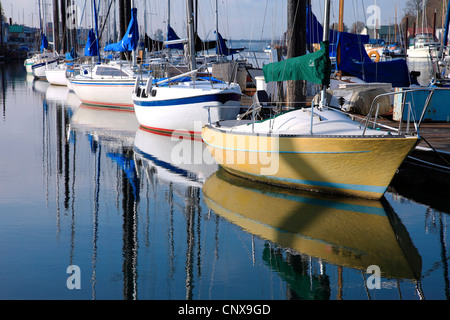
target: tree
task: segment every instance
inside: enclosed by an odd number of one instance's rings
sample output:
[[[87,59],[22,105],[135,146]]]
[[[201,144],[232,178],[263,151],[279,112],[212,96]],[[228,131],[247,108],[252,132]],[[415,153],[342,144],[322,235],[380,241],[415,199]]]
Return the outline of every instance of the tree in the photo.
[[[358,33],[358,34],[362,32],[365,26],[365,23],[360,21],[356,21],[358,22],[353,23],[350,30],[353,33]]]
[[[422,12],[423,0],[408,0],[408,2],[406,4],[406,13],[416,16],[419,12],[421,14]]]
[[[3,8],[1,1],[1,0],[0,1],[0,15],[1,21],[2,21],[6,20]]]

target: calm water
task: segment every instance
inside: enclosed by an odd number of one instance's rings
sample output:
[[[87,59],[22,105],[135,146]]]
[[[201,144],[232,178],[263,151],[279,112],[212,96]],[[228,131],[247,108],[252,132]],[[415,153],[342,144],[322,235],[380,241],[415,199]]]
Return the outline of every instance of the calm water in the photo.
[[[134,114],[100,110],[81,105],[73,93],[27,76],[22,63],[1,63],[0,176],[0,299],[66,299],[213,300],[234,299],[278,300],[299,299],[360,300],[379,299],[408,300],[431,299],[444,300],[450,297],[447,247],[448,189],[432,188],[416,177],[414,169],[403,169],[382,201],[368,201],[323,197],[264,186],[230,176],[218,169],[200,143],[186,143],[140,131]],[[79,266],[80,289],[68,289],[68,266]],[[369,265],[377,265],[382,273],[379,283],[366,271]]]

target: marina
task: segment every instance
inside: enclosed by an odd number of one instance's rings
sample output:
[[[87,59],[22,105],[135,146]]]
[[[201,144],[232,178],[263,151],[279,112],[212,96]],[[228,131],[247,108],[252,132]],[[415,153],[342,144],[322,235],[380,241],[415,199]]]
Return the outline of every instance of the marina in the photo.
[[[222,42],[214,55],[203,55],[196,48],[199,42],[214,49],[219,42],[199,39],[194,26],[194,15],[187,15],[187,39],[180,39],[166,21],[170,34],[163,46],[185,45],[180,49],[171,48],[172,59],[140,54],[136,36],[139,15],[131,0],[129,28],[116,42],[106,45],[114,52],[125,46],[128,59],[95,60],[110,49],[95,47],[97,31],[90,32],[84,51],[86,61],[41,55],[37,58],[0,60],[0,300],[154,300],[183,301],[183,313],[189,313],[188,301],[267,301],[265,311],[270,312],[270,301],[299,300],[448,300],[450,296],[448,232],[450,173],[450,121],[430,119],[438,112],[448,112],[445,86],[435,90],[431,84],[436,73],[433,58],[410,58],[392,63],[363,61],[369,73],[373,62],[386,72],[390,68],[420,72],[417,86],[399,87],[395,81],[413,80],[399,75],[392,83],[364,80],[341,70],[355,67],[339,55],[333,72],[328,43],[327,5],[326,1],[320,50],[300,57],[291,57],[290,48],[282,55],[283,45],[278,46],[279,61],[274,61],[277,51],[270,40],[256,42],[250,51],[246,46],[251,41]],[[289,106],[292,92],[281,83],[298,82],[296,71],[306,69],[314,66],[315,75],[302,74],[311,85],[302,89],[304,104],[300,109]],[[364,99],[367,114],[357,114],[355,106]],[[193,0],[185,2],[187,11],[194,13]],[[240,62],[225,57],[240,54]],[[365,100],[369,90],[373,94],[370,103]],[[44,66],[38,75],[32,70]],[[223,39],[215,27],[218,41]],[[286,96],[283,102],[274,99]]]

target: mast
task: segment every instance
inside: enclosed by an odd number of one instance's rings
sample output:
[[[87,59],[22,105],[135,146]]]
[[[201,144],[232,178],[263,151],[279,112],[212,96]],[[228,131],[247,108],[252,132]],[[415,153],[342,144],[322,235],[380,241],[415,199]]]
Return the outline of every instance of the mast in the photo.
[[[59,53],[60,51],[60,46],[59,39],[60,41],[59,26],[59,0],[53,0],[53,35],[54,51]]]
[[[288,39],[287,58],[292,58],[304,55],[306,54],[306,0],[288,0]],[[287,104],[291,107],[301,107],[306,98],[303,93],[305,83],[302,79],[297,81],[287,81]],[[278,93],[282,92],[280,89]]]
[[[194,70],[197,68],[196,65],[195,49],[194,38],[194,17],[193,4],[193,0],[187,0],[187,11],[188,17],[187,15],[188,29],[188,40],[189,38],[188,47],[188,53],[190,70]]]
[[[344,0],[340,0],[339,9],[339,32],[343,32],[344,30],[344,23],[343,19],[344,9]]]
[[[95,27],[96,37],[97,39],[96,44],[98,56],[99,62],[98,60],[99,64],[101,60],[99,46],[99,42],[98,25],[98,20],[97,11],[96,0],[93,0],[94,12],[94,17]]]
[[[340,0],[339,7],[339,19],[338,30],[339,32],[343,32],[344,30],[344,23],[343,19],[344,13],[344,0]],[[339,42],[337,46],[336,59],[336,64],[338,67],[341,61],[341,50]],[[375,30],[374,33],[375,35]]]
[[[329,32],[330,12],[330,0],[325,0],[324,22],[323,25],[323,41],[328,43],[329,39]],[[320,107],[326,106],[327,104],[326,98],[327,94],[327,88],[328,87],[324,86],[322,87],[321,96]]]
[[[0,56],[3,55],[4,51],[3,38],[3,20],[2,9],[2,5],[0,1]],[[2,74],[2,81],[3,79],[3,72]]]
[[[447,7],[447,11],[445,24],[445,28],[443,40],[443,44],[444,48],[448,45],[448,35],[449,31],[450,13],[450,0]]]

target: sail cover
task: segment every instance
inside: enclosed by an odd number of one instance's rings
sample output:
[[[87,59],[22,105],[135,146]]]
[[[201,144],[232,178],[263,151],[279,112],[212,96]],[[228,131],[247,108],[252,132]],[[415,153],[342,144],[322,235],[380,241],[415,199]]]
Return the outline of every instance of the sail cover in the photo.
[[[219,32],[217,32],[217,42],[216,53],[219,55],[223,55],[227,56],[235,54],[241,51],[245,50],[245,48],[228,48],[225,41]]]
[[[137,9],[132,7],[131,15],[131,19],[127,30],[122,40],[117,43],[110,44],[104,47],[104,51],[110,51],[121,52],[132,51],[136,49],[138,44],[139,36],[139,31],[137,17]]]
[[[289,59],[279,62],[268,64],[263,67],[263,71],[266,82],[283,81],[291,81],[305,80],[314,83],[327,86],[330,84],[331,62],[329,56],[329,42],[321,42],[321,48],[319,51],[309,54]]]
[[[47,38],[45,34],[41,33],[41,37],[42,37],[40,49],[42,53],[45,50],[43,49],[48,49],[48,42]]]
[[[170,25],[168,25],[167,41],[169,41],[180,40],[180,39],[176,33]],[[174,44],[166,45],[167,48],[172,49],[184,50],[184,46],[183,43],[178,43]]]
[[[406,87],[412,84],[418,84],[416,80],[411,77],[406,61],[403,59],[388,61],[384,61],[376,63],[371,60],[366,51],[364,44],[370,43],[370,37],[367,35],[362,35],[344,32],[339,32],[330,30],[330,56],[337,58],[337,69],[346,74],[354,76],[368,83],[379,82],[390,83],[395,87]],[[322,40],[323,28],[311,10],[310,6],[307,7],[307,43],[318,43]],[[338,57],[338,48],[340,48],[340,53]]]
[[[87,56],[97,56],[98,54],[97,38],[96,37],[94,33],[93,29],[90,29],[87,41],[85,48],[84,55]]]
[[[357,77],[366,82],[372,83],[376,82],[391,83],[393,87],[408,87],[412,84],[418,84],[416,80],[412,78],[408,68],[406,60],[402,59],[378,62],[378,63],[372,61],[365,50],[364,44],[369,42],[369,36],[365,36],[344,32],[340,32],[338,36],[338,44],[340,51],[338,70]]]

